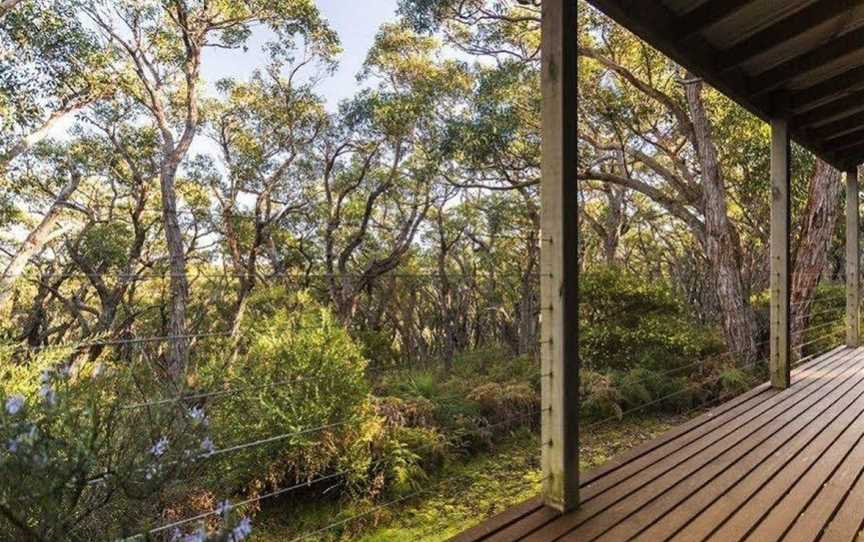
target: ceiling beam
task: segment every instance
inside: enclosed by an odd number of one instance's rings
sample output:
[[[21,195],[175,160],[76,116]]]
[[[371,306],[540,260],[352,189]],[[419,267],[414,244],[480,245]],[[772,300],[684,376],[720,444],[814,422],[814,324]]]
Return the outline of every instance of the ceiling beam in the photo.
[[[735,14],[755,0],[709,0],[694,9],[680,16],[679,20],[681,31],[681,39],[686,39],[699,33],[717,23]]]
[[[834,138],[824,143],[824,148],[829,152],[834,152],[856,146],[860,144],[864,144],[864,127],[860,127],[860,128],[847,133],[846,135]]]
[[[859,66],[827,80],[791,94],[789,104],[791,109],[798,112],[810,109],[825,102],[845,96],[853,91],[860,90],[864,84],[864,66]]]
[[[770,69],[751,78],[751,87],[755,93],[760,94],[774,90],[781,87],[790,81],[798,78],[812,71],[817,70],[847,55],[860,51],[864,48],[864,29],[859,29],[843,35],[801,55],[788,60]]]
[[[764,107],[768,100],[763,98],[758,104],[749,99],[749,80],[741,71],[730,71],[720,78],[716,70],[717,52],[702,36],[695,35],[685,43],[680,37],[682,27],[678,16],[661,2],[641,0],[588,0],[588,2],[680,65],[684,67],[758,116],[766,118]]]
[[[726,70],[736,67],[761,54],[781,45],[814,27],[830,20],[851,9],[854,3],[849,0],[821,0],[782,19],[727,49],[723,50],[717,66],[722,70]]]
[[[837,121],[832,122],[819,127],[808,130],[808,133],[816,139],[825,141],[825,145],[831,145],[831,140],[855,131],[864,127],[864,112],[860,112]]]
[[[845,170],[851,166],[856,166],[864,160],[864,143],[856,146],[846,148],[842,150],[833,151],[828,153],[832,158],[834,162],[839,164],[844,163],[846,164]]]
[[[793,116],[791,122],[793,129],[797,129],[813,127],[846,117],[864,110],[864,90],[860,90],[847,96],[810,110],[805,113]]]

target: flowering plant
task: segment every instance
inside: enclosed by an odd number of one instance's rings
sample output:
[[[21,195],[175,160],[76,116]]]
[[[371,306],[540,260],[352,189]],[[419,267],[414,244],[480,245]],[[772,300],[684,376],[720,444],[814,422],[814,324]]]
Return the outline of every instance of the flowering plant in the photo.
[[[136,364],[119,364],[105,358],[93,363],[76,363],[76,353],[70,350],[45,350],[34,354],[27,364],[11,363],[11,354],[0,349],[0,367],[7,368],[0,389],[0,539],[51,541],[107,539],[125,536],[130,532],[146,532],[166,502],[177,499],[182,490],[176,480],[193,477],[202,459],[213,450],[205,407],[176,402],[150,406],[135,405],[130,398],[140,396],[140,390],[156,384],[146,381],[146,371],[135,372]]]

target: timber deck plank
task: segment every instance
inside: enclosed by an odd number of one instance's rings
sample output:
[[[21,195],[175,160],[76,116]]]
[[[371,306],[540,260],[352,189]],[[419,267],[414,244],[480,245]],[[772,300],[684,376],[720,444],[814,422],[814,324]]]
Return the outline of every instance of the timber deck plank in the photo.
[[[795,370],[791,388],[777,392],[764,384],[628,452],[582,476],[580,510],[563,515],[543,506],[534,498],[461,534],[453,542],[569,541],[574,542],[643,540],[648,542],[725,540],[854,541],[864,522],[864,350],[841,347],[814,359]]]

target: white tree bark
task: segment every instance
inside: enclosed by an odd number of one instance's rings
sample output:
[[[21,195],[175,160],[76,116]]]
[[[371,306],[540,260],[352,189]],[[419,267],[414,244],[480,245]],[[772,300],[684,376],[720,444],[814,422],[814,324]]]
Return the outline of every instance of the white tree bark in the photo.
[[[41,252],[45,245],[52,237],[52,233],[60,218],[61,212],[69,198],[75,191],[80,183],[81,177],[79,173],[73,171],[70,181],[63,187],[50,208],[39,223],[28,235],[0,276],[0,306],[5,304],[12,292],[12,284],[33,257]]]

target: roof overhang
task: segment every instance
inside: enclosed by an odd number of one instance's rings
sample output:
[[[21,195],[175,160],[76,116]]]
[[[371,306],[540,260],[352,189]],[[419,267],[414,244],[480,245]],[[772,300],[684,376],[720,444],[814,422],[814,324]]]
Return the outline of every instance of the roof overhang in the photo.
[[[838,169],[845,170],[864,161],[864,0],[587,0],[620,24],[764,120],[775,118],[787,119],[795,141]]]

